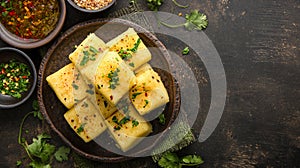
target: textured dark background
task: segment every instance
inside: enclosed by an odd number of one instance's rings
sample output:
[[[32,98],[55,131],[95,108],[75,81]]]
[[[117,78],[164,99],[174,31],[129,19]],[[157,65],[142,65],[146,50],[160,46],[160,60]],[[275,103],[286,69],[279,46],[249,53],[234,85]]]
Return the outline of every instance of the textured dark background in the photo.
[[[225,109],[220,123],[210,138],[202,143],[197,142],[182,150],[177,154],[198,154],[202,156],[205,162],[201,167],[300,167],[300,39],[300,1],[296,0],[281,1],[277,0],[258,0],[254,1],[244,0],[194,0],[188,1],[178,0],[181,4],[190,3],[190,9],[181,9],[174,6],[171,1],[166,1],[161,10],[176,14],[180,12],[184,14],[191,9],[199,9],[207,15],[209,20],[209,25],[205,32],[211,40],[220,54],[226,73],[228,89]],[[0,167],[15,167],[16,161],[22,159],[25,153],[17,141],[19,125],[23,116],[28,112],[32,110],[31,103],[36,97],[35,93],[26,104],[11,110],[0,110]],[[156,167],[150,158],[140,158],[118,164],[110,164],[88,161],[72,153],[69,161],[62,164],[54,163],[53,167],[102,167]],[[200,130],[209,106],[210,88],[205,69],[190,60],[189,55],[183,58],[192,65],[197,73],[196,77],[199,81],[201,96],[201,112],[194,127],[196,132]],[[95,14],[85,14],[75,10],[67,2],[67,17],[62,33],[73,25],[87,20],[106,17],[110,13],[127,6],[128,0],[118,0],[115,6],[104,12]],[[52,143],[63,145],[60,139],[48,128],[47,123],[43,125],[32,117],[27,120],[24,128],[30,130],[27,135],[30,139],[41,131],[48,130],[53,138]],[[41,60],[51,43],[35,50],[22,50],[30,55],[38,67]],[[180,54],[182,45],[162,36],[158,36],[167,47]],[[143,10],[147,9],[144,0],[136,0],[141,3]],[[0,47],[9,46],[0,40]]]

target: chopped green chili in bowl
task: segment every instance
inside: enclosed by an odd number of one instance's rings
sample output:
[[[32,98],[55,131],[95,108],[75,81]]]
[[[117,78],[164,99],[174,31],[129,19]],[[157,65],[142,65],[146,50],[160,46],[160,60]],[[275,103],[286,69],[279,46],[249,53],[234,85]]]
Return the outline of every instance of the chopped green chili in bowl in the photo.
[[[21,94],[26,91],[27,91],[30,84],[29,79],[31,75],[29,68],[26,64],[18,62],[15,60],[11,60],[7,63],[0,63],[0,88],[1,94],[5,95],[9,95],[16,98],[21,98]]]
[[[15,48],[7,47],[3,47],[5,48],[0,48],[0,108],[12,108],[17,106],[21,104],[27,100],[32,94],[35,89],[36,84],[37,80],[37,75],[34,63],[32,61],[29,56],[20,50]]]

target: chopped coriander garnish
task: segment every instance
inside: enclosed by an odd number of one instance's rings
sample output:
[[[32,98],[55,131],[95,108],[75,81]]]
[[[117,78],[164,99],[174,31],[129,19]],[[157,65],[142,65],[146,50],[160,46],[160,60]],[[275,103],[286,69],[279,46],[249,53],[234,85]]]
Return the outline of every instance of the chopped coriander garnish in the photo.
[[[139,122],[136,120],[132,120],[132,127],[135,127],[139,125]]]
[[[118,125],[113,128],[116,130],[120,130],[122,126],[123,125],[130,121],[130,118],[126,116],[124,117],[119,121],[118,120],[116,116],[113,116],[112,121]]]
[[[141,40],[142,39],[138,38],[136,43],[135,43],[133,48],[129,49],[129,51],[136,52],[141,42]]]
[[[118,53],[121,58],[126,61],[127,61],[132,58],[132,53],[138,52],[137,51],[137,50],[141,42],[141,40],[139,37],[134,45],[134,47],[130,49],[125,50],[121,49]],[[133,67],[134,67],[134,64],[128,64]]]
[[[143,94],[141,92],[137,92],[132,94],[132,99],[135,99],[138,95]]]
[[[72,87],[76,90],[80,89],[79,88],[79,86],[74,83],[72,83]]]
[[[85,102],[83,103],[84,107],[88,107],[88,103]]]
[[[111,71],[108,75],[109,80],[110,78],[109,82],[110,86],[108,87],[111,89],[115,89],[117,85],[119,85],[118,81],[119,82],[118,72],[119,72],[121,71],[117,68],[115,71]]]
[[[118,124],[118,120],[116,116],[113,116],[112,121],[117,124]]]
[[[187,55],[188,54],[190,50],[189,51],[189,47],[185,47],[182,51],[183,56],[184,55]]]
[[[123,118],[119,121],[119,125],[127,124],[126,123],[131,120],[130,119],[129,117],[125,117]]]
[[[116,130],[120,130],[122,128],[118,125],[113,128]]]
[[[87,65],[87,63],[89,60],[89,52],[86,51],[86,53],[84,50],[83,54],[84,54],[82,59],[80,63],[80,66],[84,66],[86,63]]]
[[[94,95],[94,90],[90,89],[86,90],[86,94],[87,93],[91,95]]]
[[[147,100],[145,100],[145,105],[142,107],[145,108],[149,103],[149,101]]]
[[[132,56],[130,52],[126,51],[121,49],[118,53],[121,58],[126,61],[128,61],[131,57],[132,59]]]
[[[92,46],[90,46],[89,45],[88,50],[85,50],[81,53],[83,53],[83,57],[80,63],[80,66],[83,66],[87,64],[87,62],[91,60],[91,61],[95,61],[96,59],[96,57],[95,57],[98,52],[99,54],[99,51]]]
[[[130,65],[128,66],[135,67],[134,63],[132,62],[128,64]]]
[[[91,45],[89,50],[94,53],[96,54],[100,52],[92,46]]]
[[[79,128],[77,128],[77,133],[79,134],[84,131],[84,126],[85,128],[86,123],[82,123],[84,124],[81,124]]]
[[[21,98],[22,93],[27,91],[29,87],[30,84],[29,79],[31,75],[29,68],[26,64],[12,60],[11,60],[7,63],[1,63],[0,66],[0,94],[7,95],[9,95],[16,98]]]
[[[166,121],[165,116],[163,113],[161,113],[158,118],[159,119],[159,123],[163,125],[164,125]]]

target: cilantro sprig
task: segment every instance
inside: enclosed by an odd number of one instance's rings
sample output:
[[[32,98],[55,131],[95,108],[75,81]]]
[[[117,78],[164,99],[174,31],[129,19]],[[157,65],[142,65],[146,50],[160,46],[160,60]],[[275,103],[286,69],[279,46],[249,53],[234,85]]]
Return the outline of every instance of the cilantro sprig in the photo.
[[[180,157],[175,153],[168,152],[164,154],[158,162],[158,165],[163,168],[180,168],[184,166],[196,166],[204,163],[204,162],[200,156],[194,155],[189,155],[181,157]]]
[[[206,15],[201,13],[200,14],[198,10],[192,10],[190,13],[185,15],[186,22],[181,24],[175,25],[173,25],[160,21],[160,25],[161,24],[167,27],[174,28],[180,27],[184,26],[187,30],[191,31],[192,30],[201,30],[205,29],[208,25],[208,20]]]
[[[36,137],[32,139],[32,143],[30,145],[28,142],[25,138],[22,138],[22,133],[24,124],[27,118],[31,115],[32,115],[42,121],[44,121],[41,112],[39,111],[39,107],[37,101],[35,100],[32,105],[33,111],[30,112],[25,115],[22,120],[20,125],[18,137],[18,142],[25,150],[31,162],[30,162],[28,166],[30,166],[34,168],[51,168],[51,163],[53,159],[51,158],[55,157],[56,160],[60,162],[68,159],[68,156],[70,152],[70,149],[66,147],[62,146],[56,152],[56,146],[49,143],[51,136],[45,133],[40,134]],[[23,163],[19,159],[16,163],[17,166],[21,166]]]

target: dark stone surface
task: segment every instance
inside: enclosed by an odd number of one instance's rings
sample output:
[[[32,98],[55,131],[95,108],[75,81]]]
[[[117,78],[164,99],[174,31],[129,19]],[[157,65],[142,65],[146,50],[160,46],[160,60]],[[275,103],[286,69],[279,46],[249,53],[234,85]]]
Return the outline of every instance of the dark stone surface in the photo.
[[[209,27],[204,31],[211,40],[220,54],[226,73],[228,87],[226,105],[221,121],[211,137],[202,143],[197,142],[182,150],[178,154],[198,154],[202,156],[205,162],[201,167],[300,167],[300,147],[300,50],[300,4],[298,0],[281,1],[277,0],[270,1],[260,0],[255,1],[241,0],[219,0],[213,1],[203,0],[191,0],[189,9],[181,9],[174,6],[171,1],[166,2],[160,10],[176,13],[182,12],[184,14],[191,9],[198,9],[207,14],[209,21]],[[22,117],[28,112],[32,110],[31,103],[36,98],[34,94],[24,105],[10,110],[0,110],[0,133],[1,137],[0,144],[0,167],[15,167],[16,161],[21,159],[25,156],[25,152],[17,142],[18,130]],[[210,102],[210,84],[205,70],[189,59],[193,57],[192,54],[183,58],[190,61],[199,83],[201,95],[201,112],[194,127],[196,132],[200,130],[206,117]],[[69,161],[62,164],[54,163],[53,167],[75,167],[80,162],[82,166],[95,167],[157,167],[149,158],[138,158],[130,161],[117,164],[107,164],[85,160],[73,154]],[[77,11],[67,4],[67,18],[63,30],[65,31],[75,24],[92,19],[105,17],[110,13],[128,5],[128,1],[119,1],[113,7],[104,12],[96,14],[87,14]],[[64,144],[48,126],[31,117],[29,117],[24,127],[29,130],[28,140],[44,130],[48,131],[53,137],[52,142],[58,145]],[[43,47],[33,50],[25,50],[36,63],[37,69],[44,54],[51,45],[51,43]],[[157,37],[167,46],[179,54],[183,46],[164,37]],[[142,5],[143,9],[147,9],[144,1],[138,0]],[[8,46],[0,40],[0,46]],[[177,1],[183,4],[188,2],[181,0]]]

